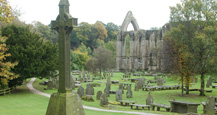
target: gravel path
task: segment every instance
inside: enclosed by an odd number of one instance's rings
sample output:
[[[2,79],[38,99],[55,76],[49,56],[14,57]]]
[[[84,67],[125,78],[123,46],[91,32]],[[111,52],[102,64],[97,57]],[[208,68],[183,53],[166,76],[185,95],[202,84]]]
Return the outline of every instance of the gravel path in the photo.
[[[137,112],[125,111],[112,110],[108,110],[92,107],[91,107],[83,105],[84,108],[86,109],[98,111],[107,112],[122,113],[132,114],[139,115],[156,115],[158,114],[145,113],[141,112]],[[31,90],[29,91],[32,92],[32,93],[48,97],[49,99],[51,95],[46,93],[44,93],[36,89],[32,86],[32,84],[36,79],[37,78],[33,78],[27,83],[27,87]]]

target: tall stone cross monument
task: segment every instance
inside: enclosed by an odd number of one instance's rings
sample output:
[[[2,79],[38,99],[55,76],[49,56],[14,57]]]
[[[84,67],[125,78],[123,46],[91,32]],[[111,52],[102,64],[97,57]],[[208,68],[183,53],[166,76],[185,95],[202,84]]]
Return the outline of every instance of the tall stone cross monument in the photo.
[[[69,13],[69,4],[68,0],[60,0],[59,7],[59,14],[57,17],[56,21],[52,21],[51,23],[52,25],[52,29],[54,29],[58,32],[59,36],[59,88],[57,93],[53,93],[51,96],[47,110],[47,111],[46,115],[85,115],[84,111],[80,98],[77,94],[76,92],[72,91],[72,84],[70,84],[75,82],[70,82],[70,73],[71,75],[70,66],[70,41],[69,34],[70,34],[72,30],[74,25],[77,25],[77,20],[76,18],[72,18],[70,14]]]

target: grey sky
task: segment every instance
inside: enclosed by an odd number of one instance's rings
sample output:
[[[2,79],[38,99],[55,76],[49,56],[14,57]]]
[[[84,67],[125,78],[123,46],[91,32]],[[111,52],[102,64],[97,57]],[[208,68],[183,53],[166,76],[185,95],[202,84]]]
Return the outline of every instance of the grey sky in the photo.
[[[118,25],[121,25],[128,11],[132,11],[133,14],[135,18],[136,18],[139,25],[140,29],[149,29],[152,27],[160,27],[162,26],[169,21],[169,19],[170,11],[169,6],[174,6],[178,3],[180,3],[180,0],[69,0],[70,4],[70,14],[74,17],[78,18],[78,23],[83,22],[87,22],[91,24],[94,24],[97,20],[101,21],[105,23],[112,22]],[[30,23],[33,21],[39,21],[47,25],[52,21],[50,20],[55,20],[57,15],[58,15],[58,4],[60,0],[9,0],[10,4],[14,8],[20,9],[22,13],[21,20],[25,21],[26,23]]]

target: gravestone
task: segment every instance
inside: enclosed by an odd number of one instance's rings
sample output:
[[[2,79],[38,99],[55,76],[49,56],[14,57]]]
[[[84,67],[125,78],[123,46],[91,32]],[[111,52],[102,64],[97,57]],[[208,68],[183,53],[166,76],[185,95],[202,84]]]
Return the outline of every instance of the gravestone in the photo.
[[[146,100],[146,105],[151,105],[149,104],[153,103],[154,100],[153,99],[151,95],[151,93],[150,91]]]
[[[101,94],[102,96],[102,91],[98,91],[96,96],[96,100],[100,100]]]
[[[120,83],[119,86],[119,90],[123,91],[121,92],[124,93],[123,84],[124,83]]]
[[[206,102],[205,109],[204,111],[206,115],[215,115],[215,99],[211,96],[209,97],[208,98]]]
[[[164,84],[165,82],[166,84],[166,80],[165,77],[162,78]]]
[[[106,89],[105,87],[104,92],[108,98],[109,96],[110,98],[110,92],[109,94],[110,89],[111,89],[109,85],[106,85]],[[107,84],[108,84],[108,83],[107,82]]]
[[[49,80],[47,84],[47,89],[53,89],[57,87],[54,85],[52,80]]]
[[[103,106],[108,105],[108,100],[105,93],[101,95],[100,100],[100,105]]]
[[[85,72],[83,70],[82,74],[84,79],[85,79]]]
[[[135,83],[135,91],[139,91],[139,87],[138,82],[137,80]]]
[[[145,78],[139,78],[138,81],[138,85],[139,89],[141,89],[143,85],[144,83],[145,85]]]
[[[111,77],[115,76],[113,74],[113,69],[111,72]]]
[[[73,29],[73,25],[77,25],[77,19],[71,17],[69,13],[69,4],[68,0],[60,0],[59,5],[59,14],[57,17],[56,21],[52,21],[51,24],[52,29],[54,29],[58,32],[59,50],[59,87],[58,92],[51,95],[47,110],[46,115],[84,115],[85,113],[80,99],[76,92],[72,91],[72,84],[70,84],[70,78],[71,72],[70,65],[70,50],[71,52],[70,45],[70,39],[69,35]]]
[[[116,101],[122,100],[122,90],[118,89],[117,91],[116,89]]]
[[[59,87],[59,76],[57,76],[56,79],[56,86],[55,86],[57,90]]]
[[[88,72],[87,77],[90,81],[90,74]]]
[[[81,99],[84,95],[84,88],[81,86],[80,86],[77,91],[77,93],[80,97]]]
[[[126,97],[128,98],[132,98],[132,95],[131,86],[127,86],[127,90]]]
[[[75,89],[75,85],[74,81],[76,81],[74,75],[71,75],[70,80],[71,86],[72,84],[72,89]]]
[[[156,74],[155,73],[154,80],[157,80],[158,79],[158,75]]]
[[[86,89],[86,95],[94,95],[94,88],[89,84],[87,84]]]
[[[162,86],[163,84],[163,79],[159,78],[158,80],[157,78],[157,84],[158,86]]]
[[[209,88],[212,84],[212,77],[210,77],[207,81],[206,88]]]

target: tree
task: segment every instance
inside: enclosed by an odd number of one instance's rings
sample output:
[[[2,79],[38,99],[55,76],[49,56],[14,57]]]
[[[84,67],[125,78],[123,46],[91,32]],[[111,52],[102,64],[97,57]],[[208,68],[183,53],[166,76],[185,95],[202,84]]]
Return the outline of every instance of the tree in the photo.
[[[175,7],[171,7],[171,13],[170,17],[171,19],[170,21],[173,26],[181,29],[181,31],[177,31],[176,34],[182,39],[180,40],[188,51],[193,57],[192,64],[191,64],[194,69],[195,67],[195,71],[200,74],[201,82],[200,96],[204,96],[205,95],[204,90],[204,80],[205,74],[210,72],[209,71],[211,70],[210,66],[215,66],[214,63],[211,63],[214,58],[216,58],[216,50],[217,52],[215,38],[216,40],[216,30],[217,8],[217,4],[215,0],[183,0],[181,4],[177,4],[177,6]]]
[[[45,25],[40,22],[36,21],[35,22],[34,20],[33,25],[32,31],[40,36],[40,37],[45,38],[48,40],[50,40],[54,43],[57,43],[58,41],[57,32],[52,30],[49,26]]]
[[[14,19],[14,15],[13,15],[11,6],[8,4],[7,0],[0,0],[0,22],[8,23],[12,23],[10,22]]]
[[[4,88],[9,86],[8,85],[9,81],[14,79],[18,78],[19,75],[14,73],[11,71],[18,63],[17,61],[13,62],[7,61],[6,60],[11,54],[5,52],[9,49],[6,46],[5,42],[7,39],[7,37],[2,37],[0,34],[0,88]],[[12,10],[10,6],[6,0],[0,0],[0,19],[1,25],[6,24],[7,24],[11,23],[14,19],[14,15],[12,14]],[[0,30],[1,28],[3,26],[0,26]],[[0,33],[1,35],[1,30]]]
[[[118,31],[119,31],[119,27],[113,23],[111,22],[106,24],[107,35],[108,35],[104,40],[106,43],[110,41],[116,40]]]
[[[13,72],[18,74],[21,76],[18,78],[10,81],[9,85],[12,86],[21,85],[23,81],[24,80],[28,78],[35,77],[47,77],[50,75],[50,71],[58,70],[57,69],[57,60],[58,58],[57,45],[55,45],[49,41],[45,40],[38,35],[34,33],[31,33],[29,27],[25,26],[26,27],[20,27],[12,25],[11,25],[4,28],[3,28],[2,32],[4,36],[8,36],[6,43],[8,47],[8,49],[7,53],[9,53],[13,55],[9,57],[8,56],[7,61],[13,62],[18,61],[18,65],[14,66]]]
[[[99,69],[101,75],[101,72],[106,70],[109,69],[113,68],[114,66],[114,59],[112,54],[111,51],[108,50],[102,47],[98,47],[98,48],[94,50],[93,54],[93,58],[97,59],[96,60],[96,64],[95,62],[96,66],[96,68]]]
[[[96,35],[95,38],[100,38],[98,39],[104,40],[105,37],[106,39],[107,35],[107,31],[105,27],[101,22],[97,21],[93,26],[93,30],[92,30],[95,34]]]
[[[89,52],[82,52],[78,49],[73,50],[75,51],[71,51],[71,70],[81,70],[85,68],[86,67],[86,63],[89,58],[88,53]]]
[[[7,38],[5,37],[0,37],[0,43],[1,41],[0,46],[0,88],[3,88],[8,86],[9,81],[14,79],[18,78],[19,75],[12,72],[11,69],[13,69],[15,65],[16,66],[19,63],[17,62],[16,61],[12,63],[12,62],[5,61],[8,56],[12,56],[11,55],[10,53],[4,53],[8,50],[6,46],[5,42]]]

